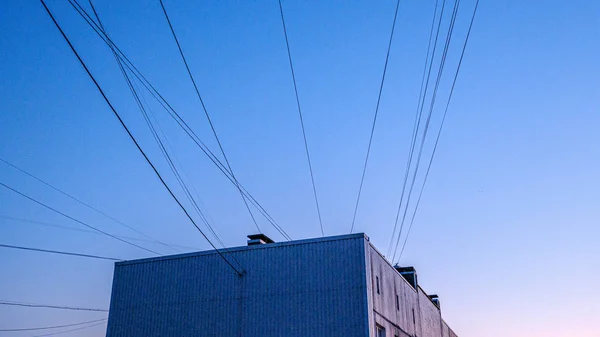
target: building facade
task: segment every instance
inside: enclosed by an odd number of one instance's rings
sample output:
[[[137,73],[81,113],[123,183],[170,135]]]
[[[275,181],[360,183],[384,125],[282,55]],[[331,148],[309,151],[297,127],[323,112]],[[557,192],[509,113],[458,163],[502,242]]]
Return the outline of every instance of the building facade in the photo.
[[[416,274],[412,268],[394,268],[373,246],[364,233],[276,243],[263,236],[252,236],[248,246],[220,250],[235,266],[239,262],[244,271],[241,276],[228,266],[216,250],[120,262],[116,262],[108,323],[107,337],[224,336],[256,337],[313,336],[379,337],[383,336],[452,337],[456,336],[442,319],[437,296],[429,296],[418,286]]]

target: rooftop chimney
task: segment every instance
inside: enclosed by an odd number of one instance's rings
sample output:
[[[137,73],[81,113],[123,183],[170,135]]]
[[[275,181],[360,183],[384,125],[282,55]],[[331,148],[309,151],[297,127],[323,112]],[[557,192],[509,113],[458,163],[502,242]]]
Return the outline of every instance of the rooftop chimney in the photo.
[[[394,267],[406,280],[415,289],[417,289],[418,284],[416,271],[414,267],[410,266],[411,267],[401,267],[398,265],[394,266]]]
[[[440,309],[440,303],[439,296],[436,294],[431,294],[433,295],[428,295],[429,298],[438,309]]]
[[[252,234],[247,236],[248,238],[247,245],[249,246],[258,245],[262,245],[272,243],[274,243],[274,241],[265,235],[263,234]]]

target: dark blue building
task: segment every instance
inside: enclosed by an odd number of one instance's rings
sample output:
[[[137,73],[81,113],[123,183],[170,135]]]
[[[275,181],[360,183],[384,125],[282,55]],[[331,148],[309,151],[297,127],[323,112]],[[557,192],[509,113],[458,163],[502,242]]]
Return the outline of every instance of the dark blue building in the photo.
[[[363,233],[339,236],[275,243],[264,236],[252,236],[248,246],[229,248],[228,252],[220,251],[231,261],[237,260],[245,271],[241,276],[228,266],[216,251],[209,251],[121,262],[116,262],[107,333],[107,337],[224,336],[257,337],[304,336],[378,336],[456,337],[441,317],[437,295],[429,296],[418,286],[416,274],[412,268],[394,268],[372,245]]]

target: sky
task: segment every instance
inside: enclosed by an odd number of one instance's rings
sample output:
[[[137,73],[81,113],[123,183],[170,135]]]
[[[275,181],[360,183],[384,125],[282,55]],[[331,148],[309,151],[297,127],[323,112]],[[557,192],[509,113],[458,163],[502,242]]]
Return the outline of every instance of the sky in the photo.
[[[558,1],[482,1],[479,7],[437,152],[401,263],[416,266],[423,289],[440,295],[443,317],[459,336],[597,336],[600,274],[600,174],[600,65],[600,3],[592,0]],[[173,245],[174,251],[150,241],[81,205],[1,162],[0,181],[69,215],[115,235],[137,238],[136,243],[165,254],[211,248],[172,200],[101,97],[38,1],[1,1],[0,12],[0,157],[154,238]],[[237,178],[295,240],[321,236],[313,195],[277,1],[164,1],[207,108]],[[395,6],[395,1],[282,1],[326,236],[349,233],[379,88]],[[382,253],[388,250],[401,191],[435,1],[401,1],[376,127],[354,230],[366,233]],[[218,149],[157,0],[98,1],[94,3],[111,37],[214,152]],[[113,262],[0,248],[0,300],[106,309],[110,302]],[[102,235],[10,219],[20,218],[78,229],[85,228],[0,186],[0,243],[129,259],[154,255]],[[153,110],[216,232],[226,246],[245,245],[246,235],[257,231],[236,189],[154,103]],[[140,115],[109,49],[66,2],[48,0],[49,6],[136,138],[171,186],[176,183]],[[105,318],[103,313],[0,306],[0,329],[66,324]],[[428,160],[474,3],[462,1],[442,83],[424,156]],[[104,336],[104,324],[63,336]],[[257,218],[261,230],[277,241],[284,240],[263,218]],[[0,332],[0,336],[31,336],[35,334]]]

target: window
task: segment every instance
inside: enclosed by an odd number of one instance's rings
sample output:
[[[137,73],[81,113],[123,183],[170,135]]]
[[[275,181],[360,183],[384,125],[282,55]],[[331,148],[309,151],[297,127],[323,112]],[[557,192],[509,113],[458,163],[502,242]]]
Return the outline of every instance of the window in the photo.
[[[413,324],[417,325],[416,324],[415,311],[413,307],[412,311],[413,319]]]
[[[378,325],[376,327],[376,337],[386,337],[386,335],[385,328],[382,327]]]
[[[376,276],[376,288],[377,294],[380,294],[380,291],[379,278],[380,277]]]
[[[400,309],[399,304],[399,298],[397,294],[396,295],[396,308],[399,312]]]

